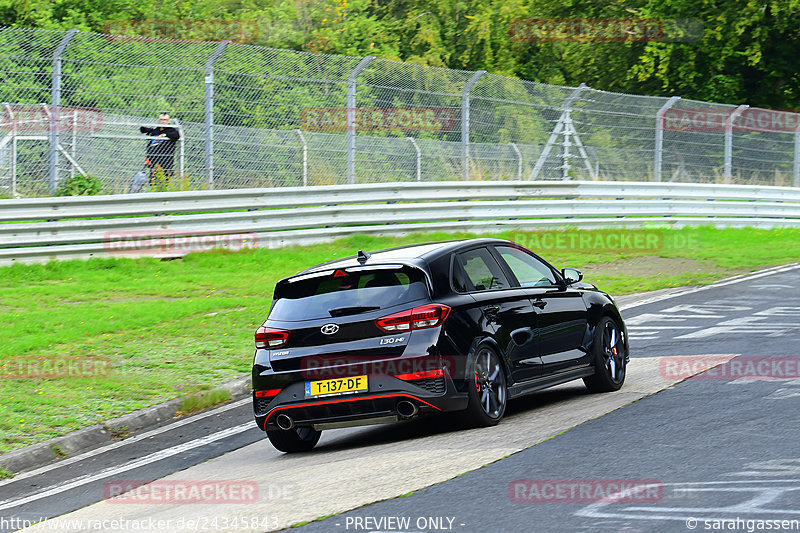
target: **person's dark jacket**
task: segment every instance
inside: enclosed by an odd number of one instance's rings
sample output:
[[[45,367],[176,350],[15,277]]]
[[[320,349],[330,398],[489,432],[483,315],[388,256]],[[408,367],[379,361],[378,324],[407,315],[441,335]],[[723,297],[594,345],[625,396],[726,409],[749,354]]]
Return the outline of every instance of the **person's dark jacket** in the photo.
[[[180,138],[180,133],[176,128],[170,127],[162,127],[150,128],[143,126],[139,128],[142,133],[155,137],[147,142],[146,155],[149,167],[161,166],[164,170],[168,172],[172,171],[174,164],[175,145]],[[163,135],[167,138],[158,138]]]

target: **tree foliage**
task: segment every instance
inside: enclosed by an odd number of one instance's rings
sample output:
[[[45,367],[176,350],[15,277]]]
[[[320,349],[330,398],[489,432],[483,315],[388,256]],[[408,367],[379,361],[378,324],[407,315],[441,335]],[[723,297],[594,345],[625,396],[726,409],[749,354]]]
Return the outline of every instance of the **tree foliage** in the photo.
[[[574,85],[585,83],[594,88],[636,94],[663,95],[776,108],[796,108],[800,102],[800,81],[796,53],[800,38],[800,0],[586,0],[310,0],[4,0],[0,0],[0,25],[53,29],[77,28],[86,31],[104,32],[114,22],[156,20],[170,21],[241,20],[257,22],[258,32],[248,35],[254,44],[322,53],[361,56],[369,54],[388,59],[454,69],[479,70],[553,84]],[[529,19],[692,19],[702,24],[702,32],[691,42],[527,42],[515,38],[510,29],[514,20]],[[197,29],[185,32],[188,38],[204,37]]]

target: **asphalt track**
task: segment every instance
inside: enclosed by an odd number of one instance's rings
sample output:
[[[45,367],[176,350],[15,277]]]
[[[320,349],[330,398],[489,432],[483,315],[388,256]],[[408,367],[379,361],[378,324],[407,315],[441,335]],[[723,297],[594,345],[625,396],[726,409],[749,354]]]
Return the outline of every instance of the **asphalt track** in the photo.
[[[433,417],[395,425],[328,431],[314,452],[289,457],[273,450],[252,423],[250,406],[244,402],[136,436],[0,484],[0,531],[15,530],[26,520],[51,519],[29,529],[39,531],[267,531],[333,514],[337,515],[302,527],[299,531],[688,531],[692,523],[699,530],[725,530],[725,519],[747,531],[746,520],[800,520],[800,456],[796,444],[800,379],[796,346],[800,345],[800,266],[794,265],[697,289],[675,292],[623,311],[630,329],[633,357],[625,387],[615,394],[589,395],[578,381],[512,402],[506,419],[496,428],[463,431],[445,417]],[[107,499],[109,483],[144,482],[162,478],[173,484],[225,482],[258,488],[254,499],[201,504],[155,502],[119,503]],[[640,485],[625,498],[611,497],[612,487]],[[595,500],[567,494],[575,486],[594,491]],[[608,497],[597,501],[598,491]]]

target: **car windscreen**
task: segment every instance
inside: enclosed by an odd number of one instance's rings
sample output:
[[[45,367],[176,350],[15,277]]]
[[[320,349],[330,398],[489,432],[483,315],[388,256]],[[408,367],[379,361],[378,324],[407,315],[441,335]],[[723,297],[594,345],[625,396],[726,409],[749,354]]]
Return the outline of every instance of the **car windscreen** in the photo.
[[[320,276],[316,275],[285,280],[276,287],[273,307],[269,315],[271,319],[290,321],[348,316],[384,309],[415,301],[429,296],[423,272],[416,268],[404,266],[395,268],[344,270],[335,270]]]

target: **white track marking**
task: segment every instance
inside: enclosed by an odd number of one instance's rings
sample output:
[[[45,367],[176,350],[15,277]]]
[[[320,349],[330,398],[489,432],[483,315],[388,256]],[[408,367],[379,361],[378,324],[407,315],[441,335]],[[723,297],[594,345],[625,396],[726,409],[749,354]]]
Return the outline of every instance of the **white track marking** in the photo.
[[[109,444],[44,466],[33,470],[21,473],[12,478],[0,482],[0,486],[6,485],[39,475],[124,446],[161,434],[205,418],[218,415],[224,412],[249,403],[253,400],[248,397],[224,405],[209,411],[181,419],[161,427],[118,441]],[[251,422],[255,428],[255,422]]]
[[[64,491],[147,465],[211,443],[256,428],[255,422],[250,422],[226,429],[213,434],[174,446],[128,462],[121,465],[105,469],[96,473],[76,478],[70,482],[57,484],[46,488],[36,489],[35,493],[16,499],[7,500],[0,502],[0,510],[15,507],[51,496],[63,493]]]
[[[793,264],[775,267],[756,272],[752,274],[735,276],[707,285],[683,291],[657,296],[628,304],[620,306],[620,310],[625,310],[647,304],[674,298],[732,284],[748,281],[775,274],[786,272],[800,268],[800,264]]]

